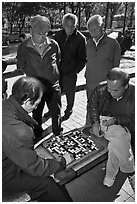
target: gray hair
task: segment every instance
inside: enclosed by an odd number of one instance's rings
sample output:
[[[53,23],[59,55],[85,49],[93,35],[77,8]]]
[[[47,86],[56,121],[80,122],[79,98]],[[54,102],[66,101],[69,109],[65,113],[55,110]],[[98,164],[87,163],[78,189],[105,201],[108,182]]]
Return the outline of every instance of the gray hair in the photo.
[[[62,21],[62,23],[63,25],[66,20],[70,20],[73,21],[75,26],[77,25],[78,20],[77,16],[71,13],[68,13],[64,15]]]
[[[45,16],[42,16],[38,14],[37,15],[31,18],[30,22],[30,26],[35,29],[42,30],[43,27],[47,27],[47,31],[49,31],[51,27],[49,19]]]
[[[88,29],[90,25],[97,25],[101,26],[103,24],[103,20],[101,16],[97,14],[92,16],[91,16],[88,21],[87,23],[87,27]]]

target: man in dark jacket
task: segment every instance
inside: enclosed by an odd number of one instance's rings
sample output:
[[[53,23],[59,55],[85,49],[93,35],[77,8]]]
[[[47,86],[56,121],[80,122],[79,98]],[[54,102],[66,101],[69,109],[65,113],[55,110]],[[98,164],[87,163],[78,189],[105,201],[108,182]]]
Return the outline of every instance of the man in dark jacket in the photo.
[[[14,83],[11,96],[8,98],[3,100],[2,109],[2,158],[2,184],[3,196],[9,195],[13,195],[17,193],[23,192],[27,192],[30,196],[32,200],[36,200],[40,202],[50,201],[55,202],[68,201],[72,201],[65,187],[60,187],[54,180],[51,176],[65,168],[66,162],[64,158],[58,159],[50,159],[46,158],[44,159],[37,155],[36,151],[34,149],[34,142],[35,136],[33,132],[33,128],[37,125],[37,122],[28,115],[38,106],[42,97],[43,92],[42,87],[39,80],[35,79],[31,77],[22,77]]]
[[[107,132],[112,129],[110,139],[109,136],[110,132],[106,138],[110,140],[109,142],[108,149],[109,150],[108,157],[109,160],[106,167],[106,176],[104,180],[104,185],[111,187],[114,182],[116,174],[120,168],[121,171],[126,172],[133,190],[135,190],[135,175],[134,168],[129,169],[129,163],[124,161],[130,161],[133,160],[133,154],[135,154],[135,88],[134,84],[130,83],[129,80],[130,79],[129,74],[125,72],[119,68],[113,68],[108,72],[107,77],[107,82],[102,82],[96,87],[91,96],[88,102],[89,110],[89,114],[91,122],[92,129],[91,130],[98,138],[101,134],[102,126],[103,124],[103,130]],[[130,145],[130,133],[131,135],[131,143],[132,150],[129,150],[126,141],[127,137],[123,138],[123,142],[121,142],[121,137],[117,137],[115,136],[121,134],[121,126],[125,132],[129,134],[128,141]],[[120,165],[126,168],[129,170],[127,172],[118,165]],[[128,154],[122,155],[119,154],[124,151]],[[106,117],[102,122],[100,116]],[[129,158],[127,160],[123,157]],[[133,168],[133,162],[132,163]]]
[[[68,13],[63,16],[62,25],[63,25],[63,29],[56,33],[55,38],[59,45],[61,50],[61,62],[59,66],[60,78],[60,83],[62,91],[63,93],[64,91],[66,95],[67,105],[63,119],[63,120],[67,120],[72,113],[73,105],[74,105],[75,91],[77,78],[77,74],[84,68],[86,61],[86,42],[85,38],[76,28],[77,22],[77,18],[74,14]]]
[[[44,86],[48,87],[44,93],[41,101],[37,108],[33,113],[33,118],[38,122],[39,126],[35,130],[35,134],[38,136],[42,135],[43,130],[41,126],[42,124],[42,115],[45,103],[46,102],[51,114],[52,120],[52,130],[55,135],[59,135],[62,131],[61,126],[61,92],[59,84],[59,72],[58,67],[60,59],[60,50],[58,45],[56,41],[49,38],[47,35],[50,29],[50,23],[48,19],[44,16],[37,15],[32,18],[30,22],[31,26],[30,32],[32,36],[19,45],[17,55],[17,67],[23,71],[27,76],[36,77],[42,82]]]
[[[95,135],[99,136],[100,132],[100,116],[107,116],[112,117],[104,123],[105,126],[109,126],[115,124],[117,124],[128,128],[131,134],[131,143],[133,151],[134,153],[135,147],[135,87],[133,83],[129,82],[129,74],[125,73],[122,69],[118,68],[114,68],[108,72],[107,77],[107,82],[102,82],[98,84],[98,85],[93,92],[89,100],[88,99],[88,104],[90,119],[92,127],[92,130]]]

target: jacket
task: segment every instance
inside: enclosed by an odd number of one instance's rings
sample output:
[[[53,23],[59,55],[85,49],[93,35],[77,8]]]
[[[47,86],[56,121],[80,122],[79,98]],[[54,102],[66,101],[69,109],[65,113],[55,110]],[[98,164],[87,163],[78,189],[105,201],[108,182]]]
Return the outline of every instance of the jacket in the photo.
[[[124,127],[126,127],[132,132],[136,131],[135,130],[135,88],[134,84],[130,82],[128,87],[125,91],[121,99],[117,101],[118,100],[114,99],[108,91],[107,88],[107,82],[100,82],[93,92],[88,102],[90,118],[92,124],[95,122],[100,122],[100,118],[99,120],[100,115],[106,116],[115,117],[116,121],[116,124],[118,124]]]
[[[9,98],[2,101],[2,136],[2,168],[3,180],[3,184],[12,178],[16,176],[22,172],[23,171],[33,176],[44,176],[42,177],[48,176],[53,174],[59,169],[60,165],[60,163],[54,159],[53,160],[49,159],[44,159],[37,155],[35,150],[34,149],[34,140],[33,127],[37,124],[35,120],[33,120],[14,98],[15,97],[11,96]]]
[[[86,46],[87,52],[87,61],[85,75],[86,80],[86,84],[88,88],[93,90],[96,86],[96,85],[102,81],[106,80],[106,76],[109,70],[115,67],[118,67],[120,63],[121,55],[120,46],[118,42],[116,40],[109,37],[105,34],[104,33],[104,37],[100,40],[98,45],[96,46],[92,38],[89,39]]]
[[[86,61],[86,40],[83,34],[76,29],[74,31],[71,35],[67,37],[67,36],[64,29],[62,29],[55,34],[55,39],[58,43],[60,47],[61,53],[61,62],[59,66],[59,70],[61,75],[71,74],[74,73],[78,73],[84,68]]]
[[[48,45],[44,52],[42,56],[34,49],[31,47],[30,46],[31,37],[19,45],[17,53],[17,68],[22,70],[27,76],[36,77],[38,78],[44,83],[48,86],[47,90],[52,90],[52,88],[54,88],[58,86],[59,82],[59,72],[58,67],[60,60],[60,50],[58,45],[56,41],[47,37],[47,41]]]

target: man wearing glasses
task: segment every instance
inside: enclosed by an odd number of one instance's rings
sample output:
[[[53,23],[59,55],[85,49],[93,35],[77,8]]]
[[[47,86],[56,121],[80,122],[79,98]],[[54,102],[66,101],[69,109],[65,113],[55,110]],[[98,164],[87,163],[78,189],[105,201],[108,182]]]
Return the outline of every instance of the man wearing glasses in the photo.
[[[50,30],[50,23],[47,17],[38,15],[31,18],[30,25],[31,26],[30,31],[31,37],[21,44],[18,49],[17,56],[17,67],[23,71],[27,76],[36,77],[42,82],[44,86],[48,87],[44,93],[41,101],[36,110],[33,111],[33,118],[38,122],[38,126],[35,129],[35,135],[37,136],[38,140],[42,138],[43,129],[41,128],[42,122],[42,113],[44,108],[45,102],[46,102],[50,112],[52,119],[52,130],[55,135],[59,135],[62,131],[61,124],[61,93],[59,83],[59,74],[58,67],[60,59],[60,50],[57,42],[47,37],[47,35]]]

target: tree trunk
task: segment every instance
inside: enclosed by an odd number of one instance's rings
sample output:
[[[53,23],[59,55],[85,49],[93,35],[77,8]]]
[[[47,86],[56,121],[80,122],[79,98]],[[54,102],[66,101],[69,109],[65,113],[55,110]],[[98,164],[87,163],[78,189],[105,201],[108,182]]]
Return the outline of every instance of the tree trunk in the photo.
[[[125,6],[125,12],[124,16],[123,29],[123,36],[125,32],[126,20],[127,9],[128,3],[126,3]]]
[[[104,27],[106,31],[108,18],[109,10],[109,5],[110,3],[108,1],[107,6],[105,18],[105,26]]]
[[[81,18],[81,3],[79,1],[78,10],[78,29],[80,29],[80,28],[81,20],[80,22]]]

